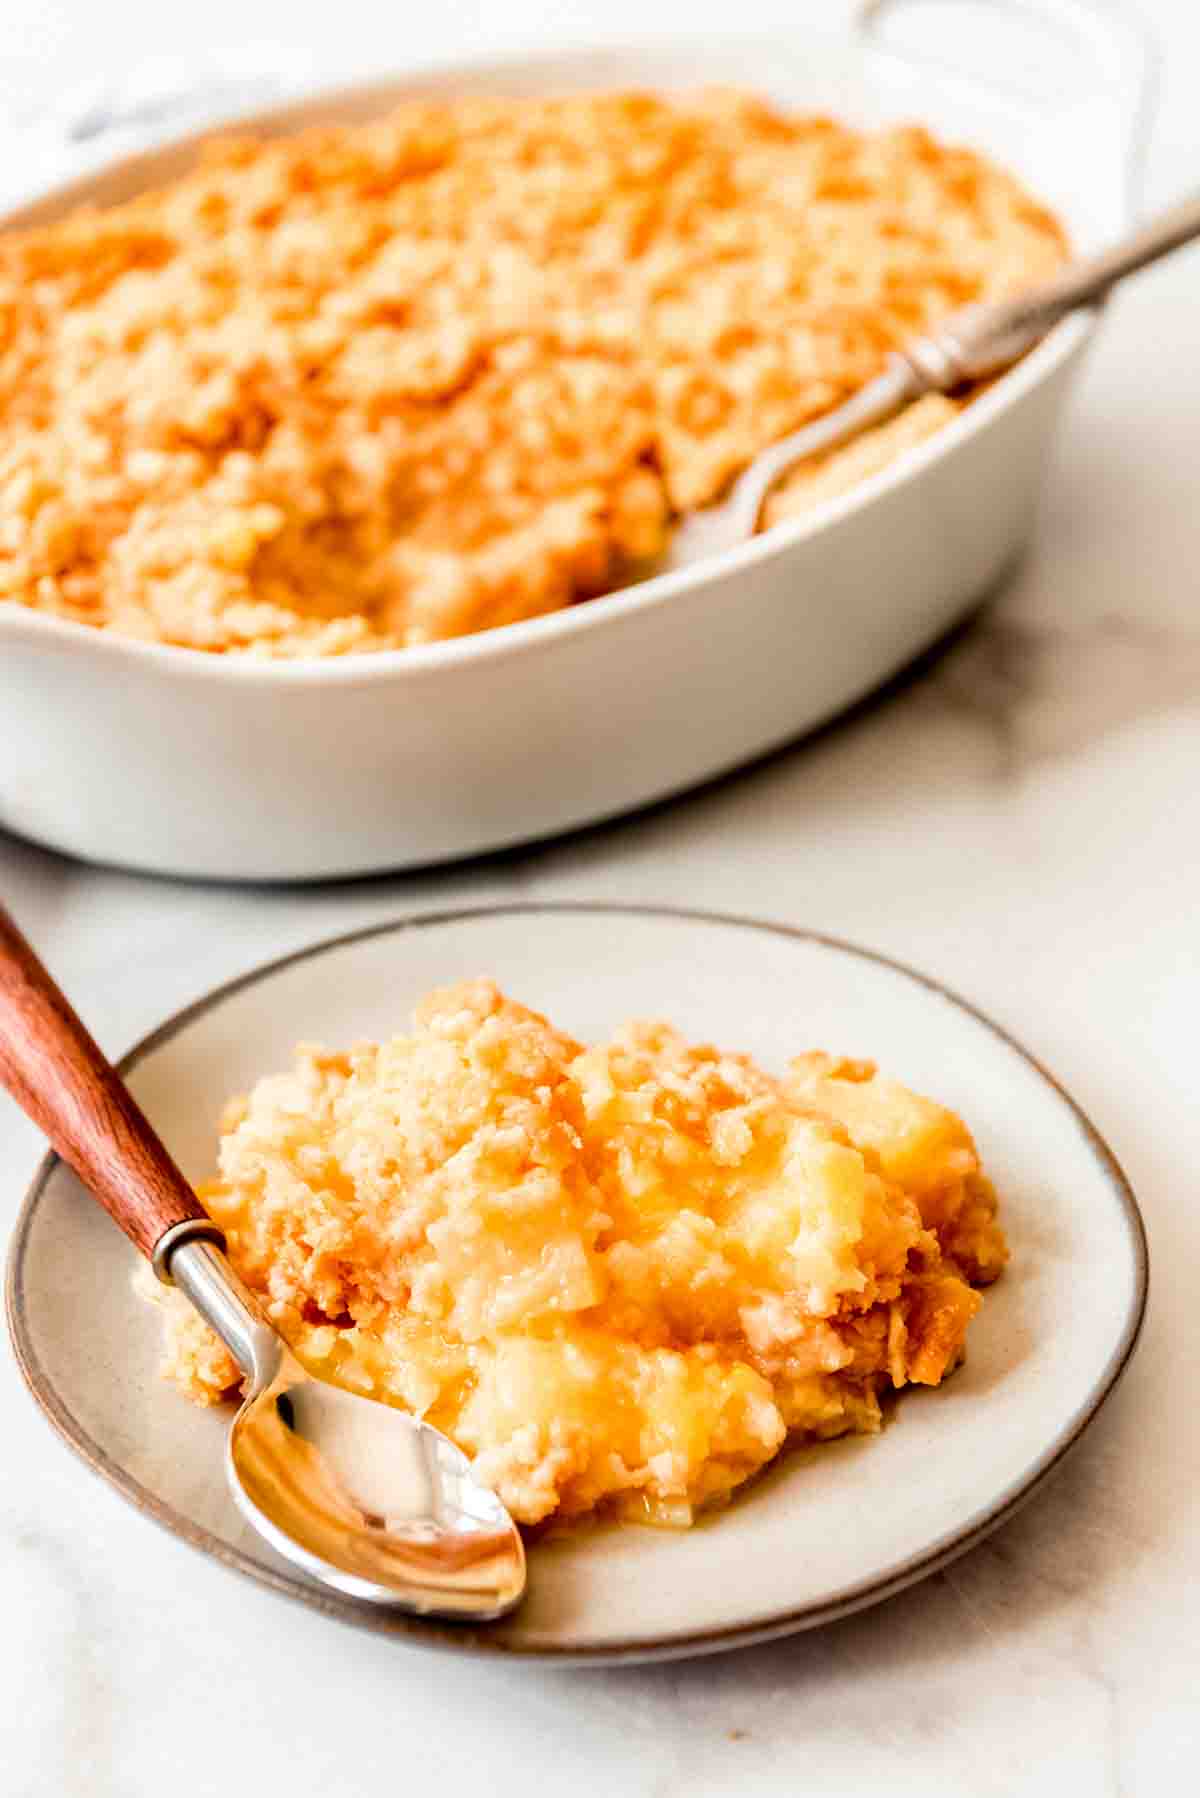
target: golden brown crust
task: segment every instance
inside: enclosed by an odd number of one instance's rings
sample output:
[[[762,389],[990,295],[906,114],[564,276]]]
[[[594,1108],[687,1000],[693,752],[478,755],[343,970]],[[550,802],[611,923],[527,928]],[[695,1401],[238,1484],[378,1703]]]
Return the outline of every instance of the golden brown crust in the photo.
[[[272,141],[212,144],[197,170],[161,192],[0,240],[0,598],[148,641],[260,655],[334,654],[441,639],[561,607],[603,589],[660,548],[672,516],[705,503],[765,445],[837,402],[876,373],[894,344],[962,302],[1000,294],[1042,276],[1064,253],[1061,229],[1006,173],[913,127],[863,134],[823,117],[787,118],[745,94],[709,92],[668,100],[641,93],[409,103],[381,122]],[[951,402],[937,402],[797,480],[775,502],[780,515],[854,479],[942,421]]]

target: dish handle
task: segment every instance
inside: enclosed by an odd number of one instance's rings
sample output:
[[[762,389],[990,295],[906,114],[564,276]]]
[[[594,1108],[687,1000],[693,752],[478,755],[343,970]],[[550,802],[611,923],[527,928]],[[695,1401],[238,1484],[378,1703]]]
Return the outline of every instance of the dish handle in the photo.
[[[1057,47],[1061,69],[1066,59],[1084,88],[1092,140],[1088,153],[1101,163],[1112,160],[1124,216],[1130,220],[1138,209],[1149,124],[1154,109],[1159,63],[1157,44],[1147,27],[1117,0],[968,0],[884,0],[855,0],[855,26],[864,48],[974,82],[995,96],[1006,96],[1047,111],[1072,100],[1071,84],[1049,79],[1039,52]],[[961,44],[967,15],[997,15],[1003,36],[1011,36],[1018,49],[1023,32],[1040,78],[1028,81],[997,78],[994,69],[965,65],[948,45],[937,14],[955,13],[954,45]],[[913,16],[903,40],[888,27],[888,21],[904,12]],[[1072,129],[1079,129],[1083,108],[1071,108]],[[913,31],[918,14],[924,15],[919,34]]]

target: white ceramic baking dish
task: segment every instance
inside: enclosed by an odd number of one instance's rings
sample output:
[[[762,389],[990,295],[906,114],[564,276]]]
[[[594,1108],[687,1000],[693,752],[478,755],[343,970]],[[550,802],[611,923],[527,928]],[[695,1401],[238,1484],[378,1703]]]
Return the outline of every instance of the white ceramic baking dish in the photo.
[[[1094,324],[1074,317],[939,435],[851,493],[716,560],[543,618],[428,647],[341,660],[263,664],[139,644],[0,604],[0,825],[77,856],[170,874],[264,880],[330,877],[437,862],[560,831],[675,793],[816,726],[874,687],[939,637],[993,586],[1027,541],[1052,432]],[[915,117],[1008,163],[1063,215],[1079,247],[1094,247],[1127,223],[1140,47],[1127,28],[1073,0],[1010,1],[996,16],[1046,32],[1030,84],[969,75],[889,43],[903,0],[837,33],[804,29],[803,41],[691,44],[541,54],[339,88],[239,117],[239,124],[273,135],[317,120],[369,118],[415,90],[526,92],[637,84],[666,89],[712,81],[745,83],[796,109],[821,108],[865,123]],[[3,222],[44,221],[84,201],[109,203],[175,176],[194,156],[196,134],[125,157],[44,196]],[[1050,83],[1051,51],[1067,58]]]

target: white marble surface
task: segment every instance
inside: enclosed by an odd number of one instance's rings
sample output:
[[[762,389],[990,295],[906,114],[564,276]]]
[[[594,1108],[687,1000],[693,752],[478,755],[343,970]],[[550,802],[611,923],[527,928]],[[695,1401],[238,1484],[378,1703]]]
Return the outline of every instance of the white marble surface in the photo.
[[[7,1353],[0,1360],[0,1788],[7,1798],[188,1798],[276,1789],[294,1798],[355,1798],[369,1791],[517,1794],[532,1782],[598,1798],[811,1794],[1152,1794],[1190,1790],[1200,1755],[1200,1424],[1190,1406],[1200,1350],[1194,1287],[1200,1259],[1200,1130],[1194,1038],[1200,995],[1200,626],[1196,614],[1199,252],[1153,274],[1120,301],[1078,392],[1049,483],[1038,538],[1024,569],[973,628],[915,675],[837,728],[705,793],[590,835],[463,869],[314,890],[252,891],[164,884],[75,866],[10,840],[0,841],[0,889],[113,1052],[217,980],[321,935],[425,906],[500,895],[608,896],[742,909],[844,933],[933,970],[991,1011],[1059,1071],[1105,1131],[1139,1191],[1151,1234],[1154,1288],[1142,1351],[1109,1410],[1051,1489],[972,1556],[886,1607],[789,1643],[692,1664],[603,1673],[458,1666],[330,1625],[240,1583],[141,1521],[71,1458],[27,1399]],[[0,16],[0,97],[22,107],[107,60],[238,40],[245,0],[209,0],[201,10],[151,8],[147,0],[6,0]],[[1157,0],[1151,11],[1170,52],[1149,170],[1150,199],[1193,185],[1200,144],[1193,80],[1200,28],[1192,9]],[[537,29],[537,7],[508,6],[502,31],[484,6],[453,5],[413,46],[422,51]],[[12,1208],[38,1151],[32,1130],[0,1105],[0,1177]],[[291,42],[320,27],[290,0],[258,0],[254,33]],[[657,22],[698,28],[725,18],[715,4],[691,0]],[[375,11],[374,0],[338,0],[336,28],[344,37]],[[558,6],[552,30],[579,36],[600,7]],[[645,10],[618,0],[603,9],[603,30],[616,31]],[[740,17],[794,21],[793,9],[751,3]],[[395,27],[391,61],[414,41]]]

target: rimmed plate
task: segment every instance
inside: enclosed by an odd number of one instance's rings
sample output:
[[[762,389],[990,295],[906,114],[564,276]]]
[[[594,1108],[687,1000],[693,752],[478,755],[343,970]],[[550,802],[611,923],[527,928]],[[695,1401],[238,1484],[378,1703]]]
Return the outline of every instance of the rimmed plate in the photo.
[[[969,1363],[940,1391],[906,1393],[881,1436],[792,1452],[728,1508],[687,1533],[616,1527],[577,1531],[532,1549],[530,1598],[513,1618],[485,1629],[448,1628],[391,1616],[314,1587],[248,1531],[225,1492],[220,1458],[225,1417],[189,1407],[157,1378],[158,1320],[131,1292],[132,1250],[55,1156],[44,1161],[20,1215],[9,1265],[8,1318],[21,1368],[37,1400],[76,1452],[146,1514],[235,1571],[343,1620],[450,1651],[588,1661],[663,1657],[711,1651],[811,1626],[880,1600],[966,1551],[1024,1500],[1077,1440],[1114,1386],[1135,1345],[1148,1290],[1145,1238],[1136,1203],[1115,1160],[1068,1094],[1000,1029],[937,984],[883,957],[816,934],[741,919],[635,907],[522,905],[419,917],[320,944],[226,985],[169,1020],[124,1059],[132,1087],[190,1178],[211,1172],[215,1117],[226,1096],[284,1061],[297,1038],[339,1043],[396,1030],[429,986],[483,972],[584,1038],[632,1014],[665,1014],[690,1034],[747,1050],[772,1067],[808,1046],[867,1056],[964,1113],[999,1188],[1014,1258],[973,1327]]]

